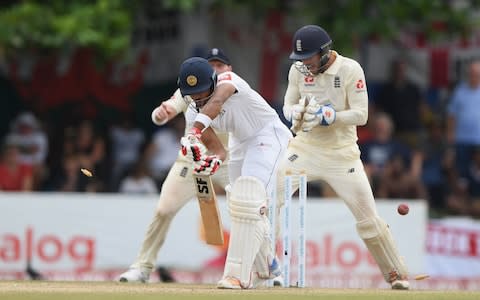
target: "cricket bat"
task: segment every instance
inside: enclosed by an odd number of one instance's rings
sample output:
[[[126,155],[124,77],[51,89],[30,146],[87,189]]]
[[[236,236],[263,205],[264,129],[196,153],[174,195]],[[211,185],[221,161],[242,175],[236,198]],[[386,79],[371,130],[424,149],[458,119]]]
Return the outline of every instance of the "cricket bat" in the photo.
[[[210,175],[201,175],[193,174],[197,197],[199,204],[205,235],[206,243],[212,245],[223,245],[224,243],[222,222],[212,181]]]

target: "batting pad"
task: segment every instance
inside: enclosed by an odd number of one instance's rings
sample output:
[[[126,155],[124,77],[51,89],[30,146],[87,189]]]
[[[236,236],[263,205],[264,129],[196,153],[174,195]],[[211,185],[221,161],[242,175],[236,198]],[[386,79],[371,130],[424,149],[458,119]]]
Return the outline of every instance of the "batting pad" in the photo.
[[[242,176],[235,181],[231,190],[230,197],[228,204],[231,221],[231,228],[228,252],[224,272],[224,277],[233,277],[239,279],[243,288],[250,288],[252,284],[251,275],[254,260],[257,255],[269,232],[269,222],[266,216],[266,204],[267,198],[266,191],[263,184],[257,178],[249,176]]]
[[[408,271],[399,254],[392,236],[387,224],[379,217],[365,220],[357,223],[356,225],[358,234],[362,238],[370,253],[375,260],[385,278],[388,283],[398,280],[406,279],[408,275]]]

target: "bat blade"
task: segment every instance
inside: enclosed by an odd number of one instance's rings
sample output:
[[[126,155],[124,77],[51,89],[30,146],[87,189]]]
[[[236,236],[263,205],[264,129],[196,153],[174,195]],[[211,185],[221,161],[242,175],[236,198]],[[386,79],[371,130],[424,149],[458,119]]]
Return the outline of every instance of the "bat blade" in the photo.
[[[222,222],[212,181],[210,176],[206,175],[201,175],[193,174],[196,192],[201,214],[205,235],[206,243],[212,245],[223,245],[224,243]]]

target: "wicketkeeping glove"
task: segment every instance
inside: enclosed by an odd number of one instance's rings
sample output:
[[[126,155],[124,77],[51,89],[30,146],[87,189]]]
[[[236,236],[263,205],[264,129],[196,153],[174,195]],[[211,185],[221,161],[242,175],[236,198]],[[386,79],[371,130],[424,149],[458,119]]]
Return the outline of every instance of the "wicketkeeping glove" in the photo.
[[[305,112],[303,116],[303,120],[302,129],[304,132],[308,132],[312,130],[315,126],[319,125],[324,126],[328,126],[335,122],[336,115],[336,111],[329,105],[320,105],[316,99],[312,99],[307,107]]]
[[[201,160],[194,163],[194,171],[196,174],[203,175],[212,175],[219,169],[223,162],[215,155],[211,155],[209,156],[203,156]]]
[[[301,126],[303,122],[303,117],[306,110],[306,107],[308,103],[309,102],[307,97],[302,97],[299,101],[299,103],[292,106],[291,115],[291,124],[292,122],[291,130],[295,133],[300,130]]]
[[[207,149],[200,140],[201,136],[201,132],[199,128],[193,127],[190,131],[186,136],[181,138],[182,152],[183,155],[195,162],[202,160],[202,157],[207,156]]]

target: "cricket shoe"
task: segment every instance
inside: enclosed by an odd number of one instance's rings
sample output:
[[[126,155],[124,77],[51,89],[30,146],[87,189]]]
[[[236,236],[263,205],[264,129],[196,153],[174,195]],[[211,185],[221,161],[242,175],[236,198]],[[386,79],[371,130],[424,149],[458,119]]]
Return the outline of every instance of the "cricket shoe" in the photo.
[[[273,280],[273,285],[276,287],[283,287],[284,282],[284,278],[283,275],[280,275],[276,277]]]
[[[409,288],[409,284],[407,276],[399,274],[399,272],[395,270],[393,270],[388,274],[390,280],[387,280],[390,282],[391,286],[392,289],[401,290],[408,290]]]
[[[222,278],[217,284],[217,288],[220,289],[242,289],[242,287],[240,281],[240,280],[230,276],[229,276]]]
[[[150,273],[144,270],[143,271],[140,269],[136,268],[132,268],[127,271],[121,274],[118,281],[122,282],[143,283],[148,283],[149,279]]]
[[[409,282],[406,280],[395,280],[391,282],[391,288],[397,290],[408,290],[409,288]]]

